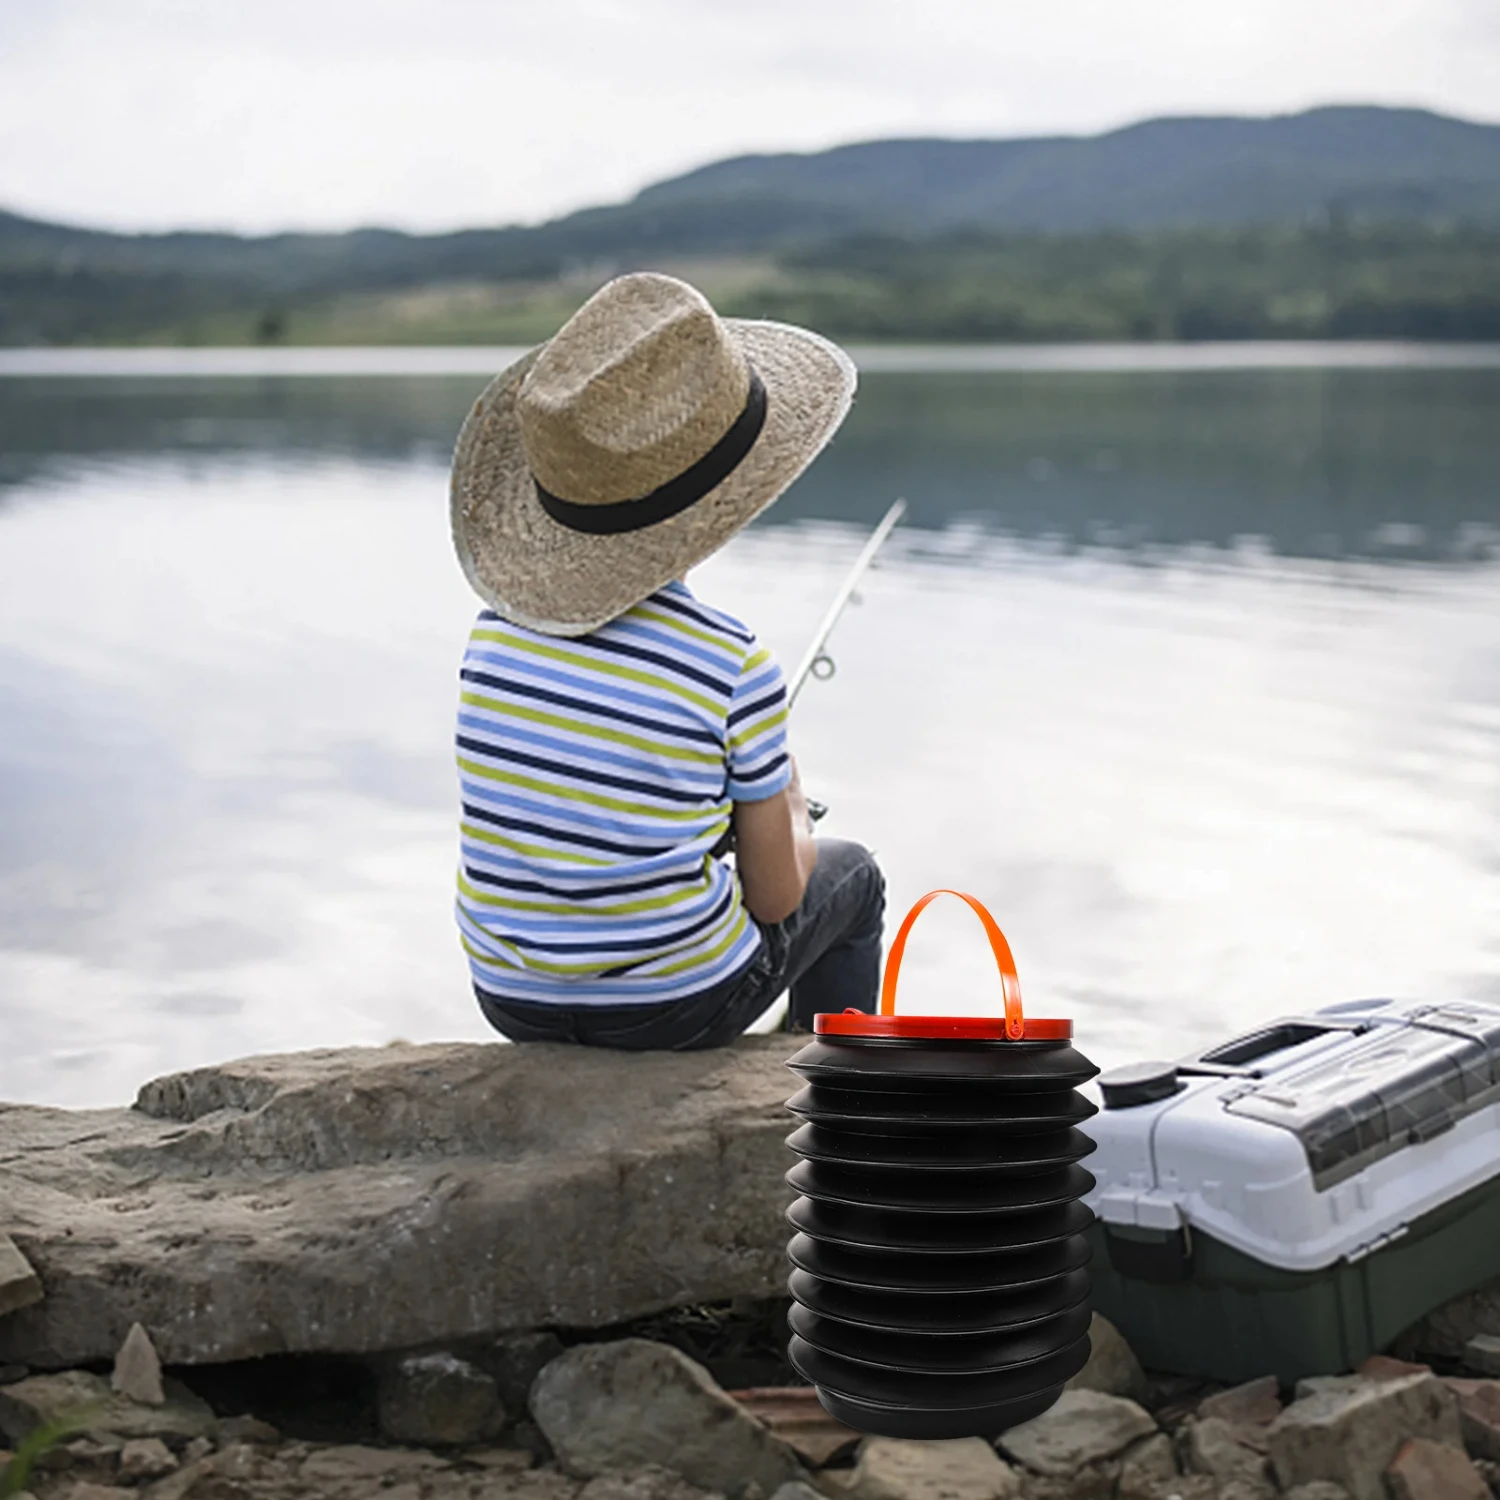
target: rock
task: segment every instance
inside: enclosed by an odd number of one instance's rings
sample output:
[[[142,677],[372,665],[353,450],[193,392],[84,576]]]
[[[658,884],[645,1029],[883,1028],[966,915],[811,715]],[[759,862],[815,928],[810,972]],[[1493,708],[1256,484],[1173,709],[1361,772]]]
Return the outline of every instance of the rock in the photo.
[[[538,1425],[528,1417],[516,1422],[509,1435],[511,1445],[528,1453],[536,1464],[550,1463],[555,1457],[552,1447]]]
[[[1489,1488],[1484,1479],[1463,1452],[1449,1445],[1422,1438],[1407,1440],[1401,1447],[1389,1467],[1386,1478],[1391,1500],[1491,1500]]]
[[[1458,1400],[1462,1438],[1471,1457],[1500,1461],[1500,1381],[1471,1380],[1451,1378],[1443,1381]]]
[[[806,1481],[789,1481],[778,1488],[770,1500],[827,1500],[827,1496]]]
[[[1284,1500],[1351,1500],[1349,1493],[1344,1487],[1332,1481],[1324,1480],[1312,1480],[1284,1491]]]
[[[73,1470],[76,1461],[69,1444],[64,1443],[43,1446],[33,1459],[33,1466],[38,1472],[61,1473]]]
[[[1016,1471],[1022,1485],[1021,1494],[1024,1500],[1115,1500],[1121,1466],[1118,1458],[1089,1464],[1067,1476],[1046,1476],[1023,1470]],[[1180,1477],[1170,1482],[1174,1488],[1183,1482]],[[1211,1490],[1206,1500],[1213,1500]]]
[[[20,1105],[0,1111],[0,1202],[48,1291],[45,1301],[0,1318],[0,1359],[53,1369],[109,1360],[131,1322],[144,1323],[166,1365],[237,1361],[280,1352],[379,1353],[494,1338],[509,1330],[556,1326],[600,1328],[678,1306],[785,1293],[785,1061],[797,1039],[771,1034],[708,1052],[619,1054],[605,1049],[497,1044],[378,1047],[263,1057],[166,1077],[144,1086],[133,1109],[77,1112]]]
[[[494,1380],[501,1403],[508,1412],[520,1412],[528,1409],[530,1389],[536,1377],[545,1366],[564,1351],[564,1345],[554,1332],[539,1332],[510,1335],[496,1340],[481,1352],[473,1355],[473,1361]]]
[[[1431,1366],[1397,1358],[1383,1354],[1376,1354],[1369,1357],[1357,1367],[1356,1374],[1365,1378],[1379,1380],[1388,1380],[1421,1373],[1430,1373]]]
[[[1198,1417],[1220,1419],[1236,1426],[1264,1426],[1275,1420],[1282,1410],[1279,1384],[1275,1376],[1266,1376],[1205,1397],[1197,1407]]]
[[[1430,1355],[1459,1360],[1470,1340],[1481,1335],[1500,1336],[1500,1278],[1474,1291],[1452,1300],[1429,1314],[1404,1333],[1397,1342],[1396,1352],[1404,1356]]]
[[[198,1437],[189,1441],[182,1452],[182,1460],[185,1465],[193,1464],[213,1453],[215,1445],[212,1439],[205,1437]]]
[[[0,1386],[11,1384],[25,1377],[29,1372],[28,1367],[21,1365],[0,1363]]]
[[[1314,1479],[1331,1479],[1345,1486],[1353,1500],[1386,1500],[1382,1474],[1404,1439],[1422,1436],[1461,1449],[1457,1399],[1440,1381],[1429,1373],[1380,1383],[1359,1378],[1328,1384],[1287,1408],[1267,1430],[1268,1451],[1278,1480],[1283,1490]]]
[[[1476,1371],[1483,1375],[1500,1376],[1500,1334],[1477,1334],[1466,1341],[1461,1356],[1465,1368]]]
[[[157,1479],[175,1471],[179,1466],[178,1460],[159,1438],[146,1438],[127,1441],[119,1452],[117,1476],[126,1483]]]
[[[1269,1466],[1264,1452],[1265,1442],[1263,1432],[1233,1424],[1220,1417],[1207,1416],[1190,1423],[1184,1436],[1183,1447],[1186,1467],[1193,1472],[1210,1474],[1220,1479],[1247,1478],[1263,1483],[1269,1482]]]
[[[531,1412],[566,1470],[584,1477],[659,1463],[698,1487],[741,1498],[748,1483],[755,1482],[767,1496],[804,1473],[794,1452],[730,1400],[701,1366],[674,1348],[638,1338],[571,1348],[541,1371],[532,1389]]]
[[[1118,1484],[1119,1500],[1149,1500],[1161,1484],[1178,1477],[1178,1467],[1172,1441],[1165,1433],[1156,1433],[1137,1442],[1123,1453]]]
[[[998,1440],[1004,1453],[1037,1473],[1054,1476],[1070,1475],[1092,1462],[1117,1455],[1139,1439],[1157,1430],[1150,1415],[1133,1401],[1092,1391],[1064,1391],[1053,1407],[1040,1416],[1007,1431]]]
[[[1089,1390],[1127,1398],[1139,1403],[1146,1400],[1148,1382],[1139,1361],[1123,1336],[1111,1322],[1100,1314],[1094,1312],[1090,1327],[1091,1352],[1086,1366],[1067,1383],[1067,1389]]]
[[[1485,1480],[1494,1496],[1500,1496],[1500,1463],[1492,1460],[1476,1459],[1474,1463],[1476,1468]]]
[[[1366,1388],[1371,1382],[1367,1377],[1357,1374],[1305,1377],[1298,1381],[1294,1389],[1294,1401],[1300,1401],[1319,1395],[1355,1392]]]
[[[128,1488],[99,1484],[89,1481],[78,1481],[65,1491],[64,1500],[137,1500],[136,1491]]]
[[[602,1475],[591,1480],[579,1491],[578,1500],[704,1500],[705,1492],[689,1484],[674,1472],[659,1466],[647,1466],[627,1474]]]
[[[813,1387],[762,1387],[728,1392],[732,1400],[795,1451],[802,1460],[814,1468],[823,1468],[835,1457],[859,1443],[862,1434],[833,1418],[821,1405]]]
[[[101,1433],[98,1440],[88,1437],[79,1437],[46,1453],[42,1458],[63,1457],[63,1467],[79,1479],[92,1479],[100,1484],[114,1484],[120,1462],[120,1450],[125,1445],[109,1433]]]
[[[463,1454],[464,1463],[477,1465],[491,1472],[511,1474],[525,1472],[533,1466],[533,1455],[524,1449],[504,1447],[470,1449]]]
[[[1277,1490],[1268,1477],[1241,1474],[1219,1482],[1218,1500],[1276,1500]]]
[[[216,1455],[204,1455],[183,1464],[175,1473],[157,1481],[138,1493],[145,1500],[194,1500],[206,1493],[198,1487],[200,1481],[211,1481],[216,1475],[220,1457]],[[221,1489],[224,1500],[240,1500],[245,1491],[232,1489],[226,1492]]]
[[[30,1263],[7,1234],[0,1233],[0,1317],[42,1301],[45,1295],[41,1280]]]
[[[388,1500],[394,1486],[404,1482],[420,1482],[451,1470],[450,1462],[433,1454],[412,1450],[382,1449],[361,1445],[337,1445],[316,1449],[299,1464],[296,1475],[304,1492],[321,1496],[340,1496],[347,1493],[363,1496],[380,1494]],[[212,1462],[222,1469],[222,1454]]]
[[[424,1446],[460,1445],[489,1441],[502,1430],[507,1419],[493,1378],[476,1367],[446,1352],[404,1357],[381,1372],[376,1403],[381,1432],[392,1441]]]
[[[861,1444],[855,1468],[843,1491],[853,1500],[1009,1500],[1020,1493],[1021,1483],[1015,1472],[997,1456],[989,1444],[980,1438],[939,1441],[912,1441],[869,1436]]]
[[[275,1426],[249,1414],[219,1420],[219,1438],[226,1443],[241,1443],[271,1445],[281,1441],[281,1434]]]
[[[0,1432],[16,1441],[39,1426],[72,1424],[75,1428],[114,1433],[123,1438],[154,1437],[189,1439],[214,1435],[217,1423],[211,1408],[174,1381],[166,1382],[164,1405],[157,1407],[143,1406],[113,1392],[105,1378],[81,1370],[34,1376],[0,1389]]]
[[[165,1402],[160,1361],[149,1336],[140,1323],[133,1323],[116,1355],[110,1386],[118,1394],[139,1403],[160,1406]]]
[[[1159,1480],[1145,1492],[1145,1500],[1219,1500],[1221,1489],[1219,1483],[1212,1476],[1196,1474],[1185,1474],[1168,1479]],[[1064,1492],[1054,1500],[1075,1500],[1070,1492]],[[1031,1494],[1028,1488],[1028,1500]]]

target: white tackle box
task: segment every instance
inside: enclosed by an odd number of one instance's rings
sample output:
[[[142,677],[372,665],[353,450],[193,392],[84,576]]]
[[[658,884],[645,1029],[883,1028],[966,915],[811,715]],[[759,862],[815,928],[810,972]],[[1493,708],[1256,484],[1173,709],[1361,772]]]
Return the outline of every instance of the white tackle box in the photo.
[[[1087,1201],[1096,1213],[1095,1303],[1123,1331],[1148,1367],[1230,1381],[1275,1372],[1285,1381],[1350,1368],[1437,1305],[1500,1274],[1500,1003],[1369,1000],[1281,1020],[1176,1063],[1131,1065],[1098,1080],[1104,1108],[1088,1128],[1099,1147],[1087,1164],[1098,1181]]]

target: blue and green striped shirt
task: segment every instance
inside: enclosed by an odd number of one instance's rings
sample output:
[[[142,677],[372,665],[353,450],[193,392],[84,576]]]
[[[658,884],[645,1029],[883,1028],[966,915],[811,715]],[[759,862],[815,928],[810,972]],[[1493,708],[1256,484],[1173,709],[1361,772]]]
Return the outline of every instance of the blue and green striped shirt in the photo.
[[[711,853],[729,826],[732,804],[774,796],[791,781],[785,737],[786,691],[779,667],[743,624],[699,602],[682,583],[674,582],[588,636],[570,638],[543,635],[481,611],[463,660],[457,737],[462,813],[457,919],[476,985],[505,999],[576,1005],[659,1002],[695,994],[738,973],[754,959],[761,936],[743,906],[737,876]]]

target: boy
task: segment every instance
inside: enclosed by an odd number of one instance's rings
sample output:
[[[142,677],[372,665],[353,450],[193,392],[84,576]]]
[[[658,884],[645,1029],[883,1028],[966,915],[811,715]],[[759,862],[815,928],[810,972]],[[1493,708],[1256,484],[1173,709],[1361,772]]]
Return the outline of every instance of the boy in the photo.
[[[670,277],[636,273],[603,287],[553,338],[493,380],[466,420],[455,451],[451,500],[455,545],[468,580],[485,601],[464,658],[457,742],[463,812],[457,916],[480,1005],[493,1026],[516,1042],[552,1040],[629,1049],[712,1047],[731,1041],[789,987],[789,1028],[808,1029],[815,1011],[876,1007],[884,881],[861,845],[812,838],[805,799],[785,738],[786,692],[779,668],[744,625],[695,599],[681,578],[772,503],[817,455],[847,413],[856,381],[848,356],[817,335],[784,325],[719,318],[698,291]],[[717,856],[732,831],[735,865]]]

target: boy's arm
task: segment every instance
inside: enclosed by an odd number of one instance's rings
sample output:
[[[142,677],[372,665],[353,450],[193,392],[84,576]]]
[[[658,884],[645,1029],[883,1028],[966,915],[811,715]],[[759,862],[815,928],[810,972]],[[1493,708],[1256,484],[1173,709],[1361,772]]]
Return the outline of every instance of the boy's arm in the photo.
[[[794,759],[790,784],[780,792],[764,800],[734,803],[733,815],[737,867],[747,909],[761,923],[772,925],[785,919],[798,907],[817,859],[817,846],[811,834],[806,800]]]

